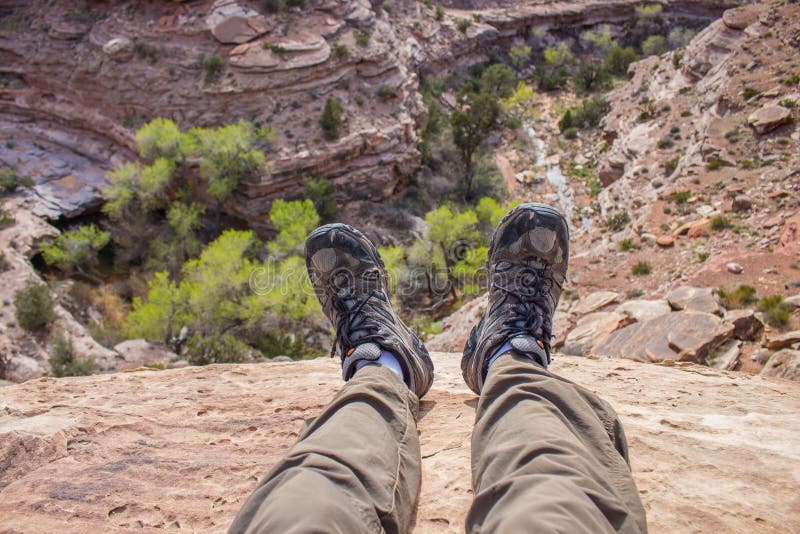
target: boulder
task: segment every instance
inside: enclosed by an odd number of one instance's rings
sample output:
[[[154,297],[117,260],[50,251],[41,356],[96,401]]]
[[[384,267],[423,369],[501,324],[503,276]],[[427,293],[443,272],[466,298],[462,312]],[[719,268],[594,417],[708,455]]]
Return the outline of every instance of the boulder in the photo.
[[[732,207],[733,211],[738,212],[746,212],[752,210],[752,201],[748,197],[742,196],[737,196],[732,202]]]
[[[114,346],[114,350],[120,354],[120,361],[118,361],[116,366],[118,370],[125,370],[154,365],[167,365],[179,358],[177,355],[162,344],[158,343],[149,342],[143,339],[134,339],[125,341]]]
[[[790,123],[792,118],[790,109],[775,105],[766,105],[751,114],[748,118],[748,123],[755,129],[758,134],[765,134],[785,124]]]
[[[594,312],[616,301],[619,297],[619,293],[608,291],[598,291],[589,294],[579,299],[571,308],[570,312],[578,315],[582,315]]]
[[[252,40],[269,31],[271,27],[267,19],[255,11],[233,0],[219,0],[213,4],[210,14],[206,17],[206,22],[213,36],[220,42],[226,44],[241,44]]]
[[[753,341],[764,331],[764,325],[756,316],[753,310],[745,309],[738,309],[736,310],[730,310],[726,312],[724,317],[725,321],[732,325],[734,329],[734,335],[738,340]]]
[[[671,313],[671,308],[667,302],[663,300],[630,300],[619,305],[614,311],[617,313],[626,315],[638,322],[642,322]]]
[[[577,356],[583,356],[587,355],[591,352],[591,348],[599,341],[605,338],[609,334],[630,323],[630,319],[624,315],[612,312],[595,312],[584,316],[579,319],[574,329],[570,331],[566,338],[562,351],[566,354]]]
[[[688,286],[681,286],[669,292],[667,296],[667,300],[672,309],[677,310],[695,311],[716,314],[720,314],[720,307],[713,295],[713,290],[710,288],[704,288]]]
[[[656,242],[658,246],[665,248],[672,247],[674,244],[674,237],[667,235],[662,235],[657,238]]]
[[[785,303],[793,306],[796,308],[800,308],[800,295],[793,295],[795,296],[787,297],[783,302]]]
[[[769,337],[766,342],[766,347],[771,350],[777,350],[793,346],[796,344],[800,343],[800,331],[793,331],[782,334]]]
[[[728,262],[726,265],[727,271],[733,274],[741,274],[744,270],[741,264],[734,262]]]
[[[783,378],[793,380],[800,380],[800,350],[783,349],[773,354],[767,362],[761,372],[761,375],[765,376]]]
[[[724,370],[733,370],[739,365],[742,342],[734,339],[724,343],[717,349],[711,353],[706,359],[706,363],[708,366]]]
[[[133,58],[134,52],[134,45],[131,39],[124,37],[114,38],[106,42],[103,46],[103,52],[110,57],[118,61],[127,61]]]
[[[701,362],[713,350],[733,336],[733,326],[724,323],[722,319],[713,314],[693,311],[682,311],[672,313],[627,326],[612,333],[593,347],[592,352],[596,355],[632,359],[640,361],[660,362],[668,359],[673,360]]]

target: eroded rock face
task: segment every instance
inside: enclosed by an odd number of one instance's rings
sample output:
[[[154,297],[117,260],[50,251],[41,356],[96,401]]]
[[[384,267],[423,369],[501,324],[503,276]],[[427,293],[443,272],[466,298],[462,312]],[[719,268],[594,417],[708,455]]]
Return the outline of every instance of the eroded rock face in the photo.
[[[748,123],[755,129],[758,134],[762,135],[776,129],[778,127],[791,122],[792,115],[790,110],[781,106],[771,105],[767,105],[753,112],[748,118]]]
[[[603,356],[633,359],[639,361],[660,362],[666,360],[702,362],[708,353],[733,336],[733,326],[725,323],[714,314],[692,311],[682,311],[669,314],[625,327],[612,333],[593,347],[592,353]]]
[[[164,371],[147,371],[71,379],[43,379],[0,389],[0,407],[6,415],[0,417],[0,509],[4,529],[35,534],[65,531],[86,532],[174,529],[208,532],[224,532],[256,484],[293,444],[305,420],[315,417],[341,386],[337,361],[322,358],[310,361],[251,365],[220,365]],[[676,525],[691,531],[749,532],[798,531],[800,520],[795,512],[798,460],[795,443],[800,442],[800,384],[779,379],[725,372],[694,365],[666,367],[619,360],[575,358],[556,354],[551,371],[600,393],[619,413],[629,441],[633,473],[647,512],[649,530],[656,532],[674,530]],[[460,354],[432,353],[437,376],[430,394],[421,402],[419,424],[423,480],[413,533],[461,533],[471,500],[470,443],[476,396],[466,388],[460,375]],[[742,499],[741,487],[760,488]]]
[[[688,286],[681,286],[670,292],[667,296],[667,300],[670,306],[675,310],[680,310],[695,311],[716,314],[720,314],[720,307],[713,295],[713,290],[710,288],[703,288]]]
[[[783,349],[773,354],[766,363],[761,373],[763,376],[767,376],[783,378],[791,380],[800,380],[800,350]]]

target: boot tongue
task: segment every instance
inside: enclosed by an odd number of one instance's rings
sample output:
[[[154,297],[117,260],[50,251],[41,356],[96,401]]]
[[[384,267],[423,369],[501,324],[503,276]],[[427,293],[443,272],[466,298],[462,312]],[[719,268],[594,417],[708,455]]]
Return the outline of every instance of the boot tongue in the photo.
[[[509,340],[509,342],[514,349],[520,352],[529,354],[546,368],[549,362],[549,359],[546,350],[542,347],[537,339],[532,336],[523,334],[514,337]]]

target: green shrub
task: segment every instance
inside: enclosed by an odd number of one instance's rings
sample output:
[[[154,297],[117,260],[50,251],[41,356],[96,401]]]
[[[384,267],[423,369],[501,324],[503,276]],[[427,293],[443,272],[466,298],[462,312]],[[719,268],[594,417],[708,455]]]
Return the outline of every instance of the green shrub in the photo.
[[[756,302],[756,290],[754,287],[747,285],[740,285],[737,289],[731,292],[728,292],[722,288],[717,289],[717,294],[723,306],[727,309],[739,309]]]
[[[10,270],[11,266],[4,253],[0,252],[0,272],[4,272]]]
[[[680,161],[680,156],[676,156],[663,164],[664,169],[667,176],[671,176],[675,171]]]
[[[661,55],[667,51],[667,41],[662,35],[651,35],[641,45],[643,55],[647,56],[654,55]]]
[[[632,47],[621,47],[615,44],[606,56],[604,64],[607,71],[612,74],[618,76],[624,76],[627,74],[630,64],[638,59],[638,57],[635,51]]]
[[[783,296],[777,295],[762,297],[764,298],[760,299],[757,306],[758,310],[764,313],[767,322],[771,327],[779,328],[784,326],[788,323],[794,308],[794,307],[784,302]]]
[[[341,43],[333,44],[333,52],[336,59],[342,60],[347,58],[349,54],[349,50],[347,46]]]
[[[634,239],[629,237],[630,238],[625,238],[621,240],[617,244],[617,250],[623,252],[628,251],[639,248],[634,241]]]
[[[445,13],[443,8],[441,6],[437,5],[435,11],[435,19],[438,21],[442,21]]]
[[[138,58],[142,60],[146,61],[151,64],[155,64],[157,61],[157,52],[155,48],[140,42],[137,42],[134,46],[134,50]]]
[[[397,88],[387,85],[381,85],[377,91],[377,96],[382,100],[386,101],[393,98],[397,95]]]
[[[51,356],[48,360],[52,371],[52,375],[59,378],[73,376],[86,376],[91,375],[94,371],[94,358],[90,357],[83,359],[79,359],[75,354],[74,347],[71,338],[68,338],[61,333],[56,333],[51,339]]]
[[[726,216],[722,215],[719,215],[712,218],[710,222],[710,228],[715,231],[719,231],[730,228],[733,226],[730,220]]]
[[[633,265],[631,270],[632,274],[637,276],[648,275],[652,272],[652,266],[648,262],[644,261],[640,261]]]
[[[472,21],[468,19],[459,19],[457,22],[457,27],[462,33],[466,33],[468,29],[471,25]]]
[[[577,139],[578,135],[578,131],[577,128],[573,127],[569,127],[563,131],[563,136],[567,139],[572,140]]]
[[[215,363],[234,363],[243,361],[252,350],[248,345],[235,336],[230,334],[217,334],[213,335],[196,335],[190,336],[187,343],[189,355],[188,360],[191,365],[205,365]]]
[[[697,255],[698,261],[703,262],[704,262],[709,258],[710,254],[709,252],[703,251],[702,252],[698,252]]]
[[[657,143],[657,148],[660,149],[665,149],[670,148],[674,146],[674,144],[673,140],[669,137],[665,136],[660,139]]]
[[[200,63],[205,75],[204,80],[207,85],[217,80],[220,76],[224,67],[225,62],[221,55],[214,54],[210,56],[200,55]]]
[[[708,161],[706,165],[706,170],[710,171],[714,171],[717,170],[722,167],[722,161],[718,159],[713,159],[709,161]]]
[[[358,46],[364,47],[368,46],[371,38],[371,34],[369,30],[363,29],[365,30],[358,30],[354,32],[355,41]]]
[[[607,229],[613,232],[617,232],[623,230],[630,222],[630,217],[628,213],[624,211],[608,216],[603,222],[603,226]]]
[[[691,192],[686,190],[681,191],[677,191],[673,192],[670,196],[670,200],[679,205],[685,204],[691,196]]]
[[[304,194],[306,198],[310,199],[313,203],[321,223],[329,223],[334,221],[338,214],[338,208],[335,200],[333,196],[334,188],[329,182],[321,178],[317,178],[306,183],[304,190]]]
[[[63,271],[77,269],[81,271],[85,268],[91,268],[96,264],[98,251],[107,245],[110,239],[110,233],[99,229],[94,225],[85,225],[73,230],[64,232],[57,237],[52,244],[46,245],[41,248],[43,258],[48,265],[52,265]]]
[[[343,123],[343,113],[344,111],[338,98],[331,96],[327,98],[320,121],[320,124],[323,130],[325,138],[330,141],[337,139],[340,134],[340,129]]]
[[[781,78],[781,83],[787,86],[795,86],[800,85],[800,74],[794,74],[790,76],[782,79]]]
[[[14,225],[15,221],[14,217],[6,210],[0,206],[0,228],[8,227]]]
[[[47,285],[38,283],[34,281],[30,281],[26,286],[18,291],[14,298],[14,303],[17,321],[21,327],[29,331],[35,332],[43,329],[57,318],[54,309],[54,304]]]
[[[752,88],[747,87],[743,90],[741,94],[744,100],[749,100],[759,94],[759,92]]]
[[[558,124],[559,128],[563,133],[566,129],[573,127],[581,129],[587,129],[597,127],[605,114],[609,111],[609,103],[603,97],[595,97],[584,100],[578,105],[565,111]]]
[[[35,184],[28,176],[20,174],[17,167],[14,165],[9,166],[4,166],[0,171],[0,194],[7,194],[12,193],[20,187],[31,187]]]

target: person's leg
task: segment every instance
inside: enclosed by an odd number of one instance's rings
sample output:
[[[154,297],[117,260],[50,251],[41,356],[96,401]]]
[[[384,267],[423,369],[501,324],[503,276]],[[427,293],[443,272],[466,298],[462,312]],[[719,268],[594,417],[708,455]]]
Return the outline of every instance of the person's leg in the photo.
[[[627,464],[627,447],[621,425],[611,407],[592,393],[546,371],[551,355],[552,321],[566,278],[569,254],[569,230],[567,220],[554,208],[539,204],[522,204],[510,210],[495,230],[488,253],[490,287],[488,305],[479,324],[473,330],[463,352],[462,373],[468,386],[480,396],[472,444],[474,502],[467,519],[467,530],[473,532],[642,532],[646,530],[645,514]]]
[[[394,372],[379,365],[368,365],[358,371],[324,410],[303,432],[285,458],[271,470],[247,501],[230,528],[230,532],[296,533],[331,532],[351,533],[368,532],[404,532],[408,530],[413,509],[420,487],[420,454],[415,418],[418,402],[417,398]]]
[[[415,421],[418,400],[426,394],[433,381],[433,364],[426,349],[415,333],[406,326],[392,307],[388,292],[388,277],[377,249],[369,239],[356,229],[343,224],[331,224],[316,229],[307,237],[305,249],[308,274],[324,313],[336,330],[333,354],[339,349],[345,386],[315,421],[304,431],[288,454],[267,476],[247,501],[230,528],[231,532],[297,533],[332,532],[350,533],[371,532],[407,532],[420,485],[420,453]]]
[[[645,512],[628,466],[627,445],[622,426],[613,409],[593,393],[551,373],[526,356],[510,352],[498,358],[490,367],[478,406],[472,442],[472,467],[475,498],[467,519],[467,532],[646,532]]]

